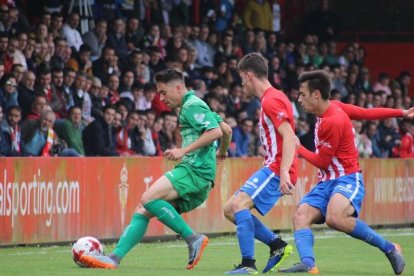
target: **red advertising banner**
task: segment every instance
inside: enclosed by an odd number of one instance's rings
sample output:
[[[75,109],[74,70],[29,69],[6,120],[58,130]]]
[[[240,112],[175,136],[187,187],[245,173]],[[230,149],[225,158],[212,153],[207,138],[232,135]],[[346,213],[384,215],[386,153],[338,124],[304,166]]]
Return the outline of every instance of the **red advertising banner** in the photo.
[[[128,223],[144,191],[164,172],[173,167],[173,163],[160,158],[142,158],[0,158],[3,169],[0,179],[0,245],[27,244],[72,241],[82,236],[91,235],[101,239],[110,239],[117,238]],[[366,193],[363,207],[362,218],[373,225],[414,223],[414,160],[373,159],[361,161],[365,179]],[[234,225],[226,221],[222,213],[222,205],[244,182],[252,173],[261,167],[261,159],[255,158],[236,159],[229,159],[218,167],[216,181],[208,200],[196,210],[184,216],[191,226],[199,232],[214,233],[234,231]],[[299,169],[299,176],[295,195],[283,197],[263,220],[273,229],[290,229],[292,215],[301,197],[315,185],[316,177],[316,169],[305,161],[301,159]],[[175,234],[156,220],[152,220],[148,229],[147,236],[157,236]]]

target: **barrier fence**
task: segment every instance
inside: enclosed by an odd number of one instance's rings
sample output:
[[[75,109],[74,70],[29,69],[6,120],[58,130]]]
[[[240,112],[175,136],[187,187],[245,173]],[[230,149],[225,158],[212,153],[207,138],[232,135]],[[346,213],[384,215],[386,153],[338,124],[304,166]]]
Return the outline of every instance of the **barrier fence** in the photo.
[[[0,179],[0,245],[29,244],[73,241],[82,236],[91,235],[101,239],[117,239],[128,222],[142,194],[162,173],[173,167],[173,163],[160,158],[151,158],[0,158],[3,169]],[[364,175],[366,192],[361,216],[369,225],[414,224],[414,160],[384,159],[360,160]],[[226,221],[222,213],[222,205],[254,171],[261,167],[261,159],[255,158],[240,159],[236,158],[219,165],[215,185],[207,201],[200,207],[184,217],[195,230],[206,233],[234,232],[234,226]],[[304,160],[299,161],[299,176],[295,195],[283,197],[263,220],[268,225],[273,229],[290,229],[292,215],[299,200],[316,183],[316,169]],[[156,220],[151,220],[146,236],[157,236],[175,234]]]

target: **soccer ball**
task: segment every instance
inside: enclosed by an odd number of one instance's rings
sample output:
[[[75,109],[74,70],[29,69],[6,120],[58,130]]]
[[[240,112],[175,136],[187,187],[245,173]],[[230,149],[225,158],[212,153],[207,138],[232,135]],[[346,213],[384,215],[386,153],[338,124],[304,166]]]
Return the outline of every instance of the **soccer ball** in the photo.
[[[83,267],[85,266],[79,261],[80,256],[84,255],[83,254],[92,256],[103,255],[103,246],[98,239],[97,239],[93,237],[87,236],[81,238],[77,240],[77,242],[73,244],[72,249],[72,257],[74,261],[78,266]]]

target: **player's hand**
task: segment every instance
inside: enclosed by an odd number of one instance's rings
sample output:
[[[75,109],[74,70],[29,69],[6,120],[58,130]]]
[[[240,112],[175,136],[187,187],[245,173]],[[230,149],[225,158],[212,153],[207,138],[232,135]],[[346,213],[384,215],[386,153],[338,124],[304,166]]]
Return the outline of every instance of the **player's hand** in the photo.
[[[292,184],[290,180],[290,176],[288,172],[282,173],[284,172],[281,172],[280,181],[280,186],[279,188],[282,194],[285,195],[292,195],[295,189],[294,185]]]
[[[167,149],[164,153],[164,155],[167,159],[171,160],[176,161],[182,158],[185,154],[184,150],[180,148],[174,148],[172,149]]]
[[[403,110],[403,117],[409,119],[414,119],[414,107],[411,107],[411,108],[407,110]]]
[[[220,163],[224,161],[228,156],[228,154],[226,150],[225,154],[222,154],[219,149],[218,151],[217,149],[216,154],[216,159],[217,163]]]

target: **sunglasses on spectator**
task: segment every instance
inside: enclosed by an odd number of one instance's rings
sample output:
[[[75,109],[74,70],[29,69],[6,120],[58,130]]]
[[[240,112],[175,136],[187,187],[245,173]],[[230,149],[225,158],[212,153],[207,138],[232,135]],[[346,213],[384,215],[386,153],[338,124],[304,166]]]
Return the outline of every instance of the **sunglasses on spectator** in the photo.
[[[7,81],[9,82],[6,82],[6,85],[14,87],[18,87],[16,86],[18,85],[11,82]]]

